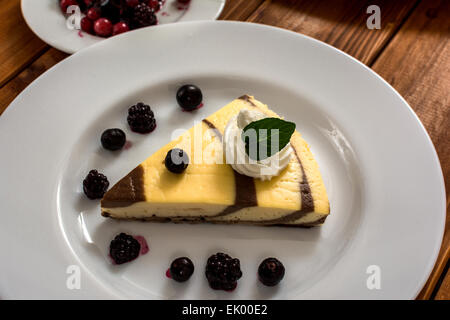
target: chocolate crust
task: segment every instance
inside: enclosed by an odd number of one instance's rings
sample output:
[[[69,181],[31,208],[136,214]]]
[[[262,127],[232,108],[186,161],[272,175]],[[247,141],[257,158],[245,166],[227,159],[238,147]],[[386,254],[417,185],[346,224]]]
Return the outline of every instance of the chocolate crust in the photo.
[[[146,201],[144,186],[144,169],[140,164],[126,176],[113,186],[105,195],[101,201],[101,207],[110,208],[131,206],[133,204],[137,202]],[[103,211],[101,215],[104,215]]]
[[[273,226],[285,227],[302,228],[309,228],[319,226],[325,222],[327,216],[324,216],[315,221],[307,223],[297,224],[289,224],[273,223],[269,221],[261,223],[250,221],[239,220],[231,221],[215,221],[209,220],[204,217],[185,217],[181,216],[170,218],[166,218],[154,216],[150,217],[142,218],[136,218],[118,219],[111,216],[106,212],[102,212],[102,216],[107,217],[114,219],[120,220],[139,221],[147,222],[166,223],[172,223],[181,224],[185,223],[192,224],[205,223],[230,225],[235,224],[244,224],[249,225],[270,227]]]

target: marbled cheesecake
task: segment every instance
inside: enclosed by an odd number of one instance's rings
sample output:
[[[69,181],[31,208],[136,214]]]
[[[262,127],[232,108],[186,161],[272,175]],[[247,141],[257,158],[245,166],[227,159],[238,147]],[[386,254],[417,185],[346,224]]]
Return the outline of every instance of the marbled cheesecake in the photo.
[[[105,195],[101,202],[102,216],[118,219],[139,219],[153,221],[231,223],[262,225],[284,225],[309,227],[323,224],[330,211],[329,201],[319,168],[306,142],[296,130],[290,141],[293,152],[286,168],[277,176],[265,181],[240,174],[225,162],[222,150],[222,136],[228,121],[244,108],[257,110],[271,117],[280,117],[265,105],[252,97],[245,95],[235,100],[197,124],[188,131],[153,154],[113,186]],[[183,174],[173,174],[165,168],[164,160],[168,151],[179,146],[188,152],[191,162]],[[190,138],[201,133],[201,142]],[[216,161],[221,156],[223,161]]]

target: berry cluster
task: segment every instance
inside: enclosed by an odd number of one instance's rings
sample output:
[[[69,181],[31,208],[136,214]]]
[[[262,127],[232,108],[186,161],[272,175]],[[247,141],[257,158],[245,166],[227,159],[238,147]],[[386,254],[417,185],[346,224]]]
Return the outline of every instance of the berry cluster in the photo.
[[[81,11],[85,14],[81,21],[81,29],[87,33],[103,37],[109,37],[135,29],[155,25],[157,24],[157,18],[155,14],[162,7],[164,0],[60,0],[60,7],[65,15],[69,6],[75,5],[79,6]]]

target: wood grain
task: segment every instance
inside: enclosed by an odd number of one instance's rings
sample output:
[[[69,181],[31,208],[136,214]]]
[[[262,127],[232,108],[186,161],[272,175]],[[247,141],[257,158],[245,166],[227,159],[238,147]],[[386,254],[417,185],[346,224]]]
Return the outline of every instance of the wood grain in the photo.
[[[433,298],[436,300],[450,300],[450,278],[449,263],[447,260],[447,267],[443,275],[444,279],[438,289],[435,297]]]
[[[387,0],[379,1],[339,0],[318,1],[276,0],[266,0],[249,19],[249,21],[281,27],[307,35],[323,41],[336,47],[353,56],[364,63],[370,64],[384,47],[401,24],[403,20],[416,5],[416,1],[391,1]],[[377,4],[381,10],[381,29],[369,30],[366,25],[366,21],[369,16],[366,12],[368,5]]]
[[[26,24],[21,14],[20,4],[20,0],[0,0],[0,55],[1,59],[0,68],[0,88],[9,80],[16,75],[27,65],[42,54],[48,47],[48,46],[32,33]]]
[[[55,49],[50,49],[17,76],[1,88],[0,89],[0,115],[22,90],[24,90],[28,85],[43,73],[54,65],[69,55]]]
[[[224,9],[219,18],[219,19],[224,20],[232,20],[245,21],[265,0],[227,0]]]
[[[418,298],[429,298],[449,255],[450,239],[450,231],[448,210],[450,183],[450,64],[450,2],[445,0],[428,0],[421,3],[392,40],[374,64],[373,69],[395,87],[408,102],[418,115],[431,137],[438,153],[446,182],[447,196],[447,214],[446,233],[438,260],[430,279]]]

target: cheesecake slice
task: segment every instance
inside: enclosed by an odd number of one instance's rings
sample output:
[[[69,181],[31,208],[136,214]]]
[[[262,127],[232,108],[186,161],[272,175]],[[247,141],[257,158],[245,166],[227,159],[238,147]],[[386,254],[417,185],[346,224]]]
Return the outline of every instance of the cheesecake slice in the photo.
[[[105,195],[101,202],[102,216],[118,219],[137,219],[163,222],[167,221],[196,223],[203,222],[232,224],[281,225],[310,227],[323,224],[330,211],[329,201],[319,168],[306,142],[296,130],[290,141],[293,151],[287,166],[279,175],[265,181],[240,174],[227,164],[223,154],[222,137],[225,127],[230,119],[235,116],[244,108],[257,110],[271,117],[280,117],[265,105],[252,97],[245,95],[235,100],[197,124],[178,138],[170,142],[148,158],[113,186]],[[164,160],[168,151],[176,147],[185,150],[189,155],[190,163],[185,172],[181,174],[170,173],[165,167]]]

